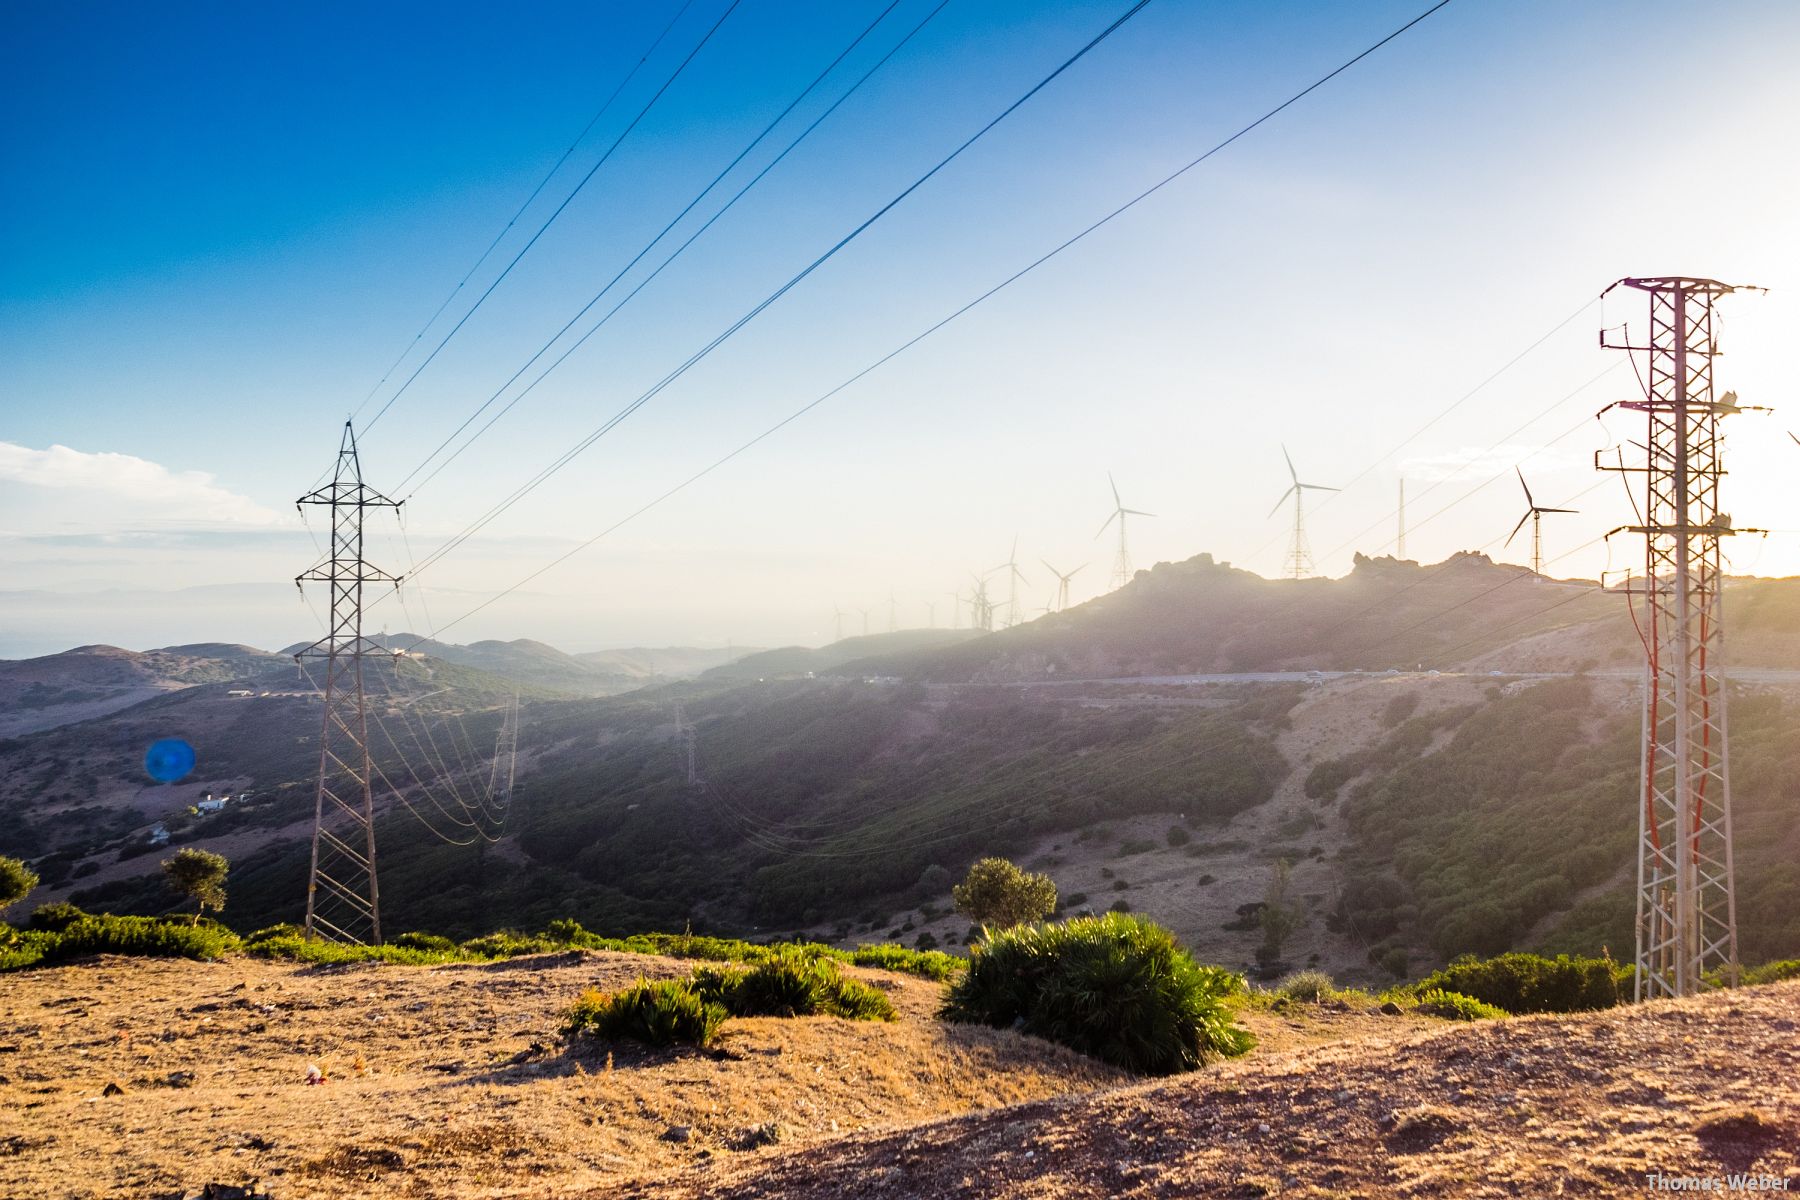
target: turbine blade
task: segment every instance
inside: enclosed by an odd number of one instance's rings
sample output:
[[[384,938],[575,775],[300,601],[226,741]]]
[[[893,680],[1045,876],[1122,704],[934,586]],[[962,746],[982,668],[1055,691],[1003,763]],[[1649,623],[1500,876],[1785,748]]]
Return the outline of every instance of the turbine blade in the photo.
[[[1108,473],[1109,485],[1114,496],[1116,506],[1122,506],[1122,502],[1120,498],[1116,484],[1110,471]]]
[[[1305,483],[1296,485],[1301,489],[1320,490],[1332,492],[1337,492],[1342,490],[1336,487],[1329,487],[1324,485],[1304,484]]]
[[[1268,515],[1273,516],[1285,503],[1289,496],[1295,494],[1297,490],[1297,485],[1287,490],[1272,508]]]
[[[1541,507],[1534,510],[1540,513],[1577,513],[1580,511],[1570,508],[1557,508]]]
[[[1047,560],[1040,559],[1040,563],[1043,565],[1055,575],[1056,575],[1060,578],[1061,574],[1056,568],[1047,562]]]
[[[1121,509],[1123,513],[1131,515],[1137,515],[1145,517],[1155,517],[1157,514],[1146,512],[1141,510]]]
[[[1097,538],[1102,535],[1117,517],[1120,510],[1116,510],[1113,514],[1110,515],[1097,532],[1095,536]]]
[[[1526,522],[1531,519],[1534,510],[1527,510],[1526,514],[1524,515],[1509,536],[1503,546],[1509,546],[1513,539],[1523,527]]]
[[[1281,447],[1283,455],[1289,470],[1291,478],[1294,484],[1298,486],[1298,482],[1297,472],[1284,443]]]
[[[1516,466],[1515,471],[1518,476],[1521,485],[1528,502],[1528,506],[1534,506],[1535,502],[1520,469]]]
[[[1067,575],[1062,577],[1065,581],[1071,578],[1088,564],[1084,563],[1071,571]]]

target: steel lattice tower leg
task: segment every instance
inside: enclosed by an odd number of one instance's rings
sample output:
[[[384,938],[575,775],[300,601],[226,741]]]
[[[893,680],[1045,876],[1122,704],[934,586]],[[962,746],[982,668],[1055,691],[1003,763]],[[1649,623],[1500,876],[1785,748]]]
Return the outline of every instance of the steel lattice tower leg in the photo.
[[[1636,911],[1636,995],[1639,1000],[1696,994],[1713,972],[1735,983],[1738,961],[1727,737],[1720,538],[1733,532],[1729,516],[1720,509],[1721,447],[1718,418],[1739,410],[1732,393],[1714,397],[1713,361],[1717,353],[1714,301],[1737,289],[1712,280],[1681,278],[1624,279],[1618,284],[1648,293],[1650,308],[1649,338],[1645,345],[1601,344],[1649,355],[1646,398],[1617,405],[1647,416],[1647,459],[1640,471],[1645,479],[1643,525],[1628,527],[1647,541],[1643,587],[1630,589],[1646,651]]]
[[[327,635],[295,656],[324,660],[323,715],[305,922],[306,937],[358,943],[381,941],[370,752],[368,745],[363,659],[366,652],[387,653],[362,636],[363,594],[365,583],[399,584],[399,579],[368,565],[363,556],[363,521],[366,508],[399,506],[363,484],[353,430],[346,422],[332,482],[302,497],[296,504],[328,506],[332,515],[329,557],[295,579],[298,586],[307,581],[327,583],[331,594],[331,615]]]

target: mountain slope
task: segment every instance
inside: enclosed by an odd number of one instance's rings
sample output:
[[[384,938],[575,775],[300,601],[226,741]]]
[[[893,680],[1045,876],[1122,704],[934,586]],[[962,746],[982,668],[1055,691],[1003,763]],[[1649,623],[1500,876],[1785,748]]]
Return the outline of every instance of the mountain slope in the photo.
[[[1479,659],[1482,669],[1635,668],[1642,655],[1624,598],[1584,581],[1547,581],[1479,554],[1460,554],[1433,566],[1358,556],[1352,574],[1339,579],[1269,580],[1201,555],[1179,563],[1159,563],[1122,589],[1057,614],[955,646],[896,653],[878,652],[844,665],[845,674],[890,674],[929,681],[980,682],[1308,670],[1455,668]],[[1725,600],[1732,615],[1731,662],[1762,667],[1800,667],[1800,579],[1732,581]]]

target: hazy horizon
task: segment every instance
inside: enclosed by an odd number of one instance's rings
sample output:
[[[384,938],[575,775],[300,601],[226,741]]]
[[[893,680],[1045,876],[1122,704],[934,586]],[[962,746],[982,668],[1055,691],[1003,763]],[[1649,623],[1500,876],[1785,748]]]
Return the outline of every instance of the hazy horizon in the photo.
[[[1591,414],[1636,391],[1629,359],[1595,346],[1596,328],[1644,321],[1640,296],[1592,299],[1621,275],[1683,270],[1772,289],[1725,298],[1720,384],[1753,406],[1789,400],[1788,332],[1800,317],[1800,166],[1772,148],[1800,143],[1800,79],[1789,69],[1800,9],[1752,2],[1695,19],[1678,3],[1451,5],[1030,277],[687,490],[631,520],[644,505],[1018,269],[1418,13],[1387,0],[1369,5],[1149,6],[847,249],[582,457],[420,578],[426,593],[372,606],[368,626],[442,631],[450,641],[572,628],[591,645],[829,641],[834,606],[885,630],[890,591],[916,626],[1018,546],[1027,609],[1049,601],[1053,562],[1086,600],[1109,586],[1111,471],[1129,507],[1135,564],[1186,559],[1198,550],[1273,576],[1287,551],[1285,444],[1303,479],[1346,489],[1308,499],[1318,573],[1394,550],[1396,487],[1408,480],[1408,557],[1432,562],[1464,548],[1526,562],[1529,537],[1501,546],[1522,508],[1515,466],[1543,501],[1581,511],[1544,522],[1549,574],[1613,578],[1642,559],[1631,541],[1601,535],[1632,520],[1628,495],[1592,458],[1639,435],[1638,421]],[[61,593],[235,583],[289,590],[324,532],[290,507],[331,463],[343,420],[364,399],[363,468],[371,486],[410,495],[405,521],[370,515],[369,559],[403,574],[688,356],[1117,17],[1122,5],[1012,3],[947,6],[670,270],[442,474],[419,486],[429,454],[879,12],[862,6],[743,7],[727,21],[509,278],[372,429],[366,422],[717,17],[692,10],[385,386],[384,374],[677,7],[606,11],[552,5],[500,45],[481,22],[435,24],[426,55],[409,9],[360,14],[354,40],[334,22],[220,5],[171,16],[66,6],[9,11],[1,95],[35,119],[12,130],[0,236],[0,551],[10,588]],[[1790,488],[1800,411],[1731,419],[1726,506],[1737,522],[1773,531],[1727,545],[1735,573],[1800,573]],[[904,3],[672,235],[679,240],[932,10]],[[1676,56],[1709,85],[1653,125],[1642,65]],[[137,642],[172,645],[207,613],[145,613]],[[24,614],[7,617],[7,639],[68,638]],[[246,621],[246,638],[280,627],[279,605]],[[624,520],[629,522],[542,576],[532,573]],[[1658,186],[1673,161],[1706,187]],[[296,634],[319,628],[314,610],[291,598]],[[504,587],[522,590],[460,621]]]

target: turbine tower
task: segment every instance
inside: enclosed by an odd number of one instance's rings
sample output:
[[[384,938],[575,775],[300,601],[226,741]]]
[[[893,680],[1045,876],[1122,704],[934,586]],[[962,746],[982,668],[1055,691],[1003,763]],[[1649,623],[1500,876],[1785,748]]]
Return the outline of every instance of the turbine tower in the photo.
[[[1541,516],[1547,513],[1576,513],[1574,509],[1548,507],[1536,505],[1528,486],[1524,480],[1521,471],[1515,467],[1529,507],[1504,544],[1509,545],[1528,520],[1532,526],[1532,570],[1535,578],[1542,580],[1542,569]]]
[[[1405,481],[1403,475],[1399,480],[1397,517],[1396,560],[1406,561]]]
[[[1039,559],[1058,581],[1054,611],[1062,611],[1068,607],[1070,591],[1070,582],[1074,576],[1088,564],[1084,564],[1066,573],[1060,572],[1053,566],[1046,561]]]
[[[1017,536],[1016,534],[1008,559],[991,570],[1003,571],[1007,573],[1008,592],[1005,627],[1010,627],[1018,623],[1018,583],[1026,580],[1016,562]]]
[[[947,594],[952,602],[950,609],[951,615],[951,629],[960,628],[960,608],[963,602],[963,598],[959,591],[953,590]]]
[[[1115,590],[1124,587],[1133,578],[1127,538],[1126,517],[1133,515],[1153,518],[1155,514],[1126,508],[1123,504],[1114,480],[1109,471],[1108,477],[1115,503],[1114,510],[1097,532],[1096,540],[1117,520],[1118,524],[1118,549],[1114,568],[1113,585]]]
[[[1270,517],[1292,496],[1294,503],[1294,530],[1285,572],[1298,581],[1311,573],[1313,566],[1304,528],[1303,495],[1305,490],[1336,492],[1338,488],[1301,482],[1284,444],[1282,449],[1292,480],[1290,487],[1270,511]]]
[[[856,610],[860,613],[861,619],[861,630],[864,637],[869,636],[869,609],[864,608]]]
[[[843,640],[842,626],[845,613],[839,606],[834,605],[834,622],[835,640],[839,641]]]
[[[1709,975],[1733,987],[1739,973],[1723,642],[1721,538],[1739,531],[1719,504],[1723,463],[1719,419],[1742,410],[1734,393],[1714,394],[1714,359],[1719,353],[1714,302],[1738,289],[1708,278],[1627,278],[1616,283],[1648,294],[1650,335],[1644,345],[1618,345],[1601,336],[1602,346],[1649,355],[1645,396],[1611,406],[1644,414],[1648,428],[1644,465],[1618,468],[1645,476],[1641,524],[1624,528],[1645,537],[1646,555],[1643,585],[1626,589],[1643,635],[1646,661],[1641,772],[1634,987],[1637,1000],[1693,995],[1709,985]]]
[[[308,939],[375,944],[381,941],[370,758],[363,667],[364,654],[387,652],[362,633],[364,585],[372,583],[399,585],[400,579],[374,567],[363,558],[364,511],[371,507],[400,507],[363,483],[353,429],[346,421],[332,482],[302,497],[296,504],[330,507],[331,537],[329,556],[295,579],[298,587],[308,580],[328,584],[331,600],[331,619],[327,636],[295,654],[297,660],[316,658],[324,660],[323,713],[304,930]]]

